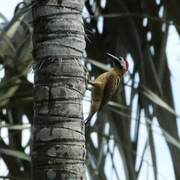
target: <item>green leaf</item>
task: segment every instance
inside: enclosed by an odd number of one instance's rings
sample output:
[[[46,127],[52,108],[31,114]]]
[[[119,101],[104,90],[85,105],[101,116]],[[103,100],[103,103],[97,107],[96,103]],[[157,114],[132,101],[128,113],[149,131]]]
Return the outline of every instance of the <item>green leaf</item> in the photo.
[[[6,149],[0,149],[0,153],[10,156],[21,159],[25,160],[30,162],[31,161],[30,156],[29,156],[26,154],[22,152],[14,150]]]
[[[4,33],[1,33],[0,36],[0,48],[1,46],[0,51],[0,55],[1,57],[5,57],[7,56],[13,58],[11,57],[15,57],[16,51],[15,47],[12,42],[10,38]],[[7,64],[7,60],[6,58],[6,62]]]
[[[174,114],[174,115],[179,117],[179,114],[178,116],[174,109],[170,106],[163,100],[157,95],[153,92],[145,87],[143,87],[143,91],[142,92],[148,99],[152,101],[156,104],[162,107],[171,113]]]
[[[164,129],[162,127],[158,126],[162,131],[164,136],[168,142],[175,146],[179,149],[180,149],[180,141],[175,138]],[[125,113],[120,111],[115,108],[111,107],[110,109],[114,112],[122,116],[127,118],[131,118],[131,116]],[[152,122],[149,118],[145,117],[144,117],[146,120],[148,124],[153,126]],[[138,119],[137,118],[133,119],[133,120],[137,121]],[[145,125],[144,123],[140,121],[140,123]]]
[[[10,22],[5,29],[5,33],[6,31],[7,33],[11,38],[12,36],[16,30],[17,28],[20,24],[24,17],[27,12],[29,12],[29,10],[31,10],[33,3],[31,3],[26,6],[20,9],[21,10],[17,12]],[[12,26],[12,28],[10,27]],[[11,31],[10,29],[11,28]]]
[[[176,139],[166,131],[163,129],[162,129],[164,136],[168,142],[180,149],[180,141]]]
[[[15,125],[5,124],[0,124],[0,128],[6,128],[12,130],[19,130],[30,129],[31,125],[30,127],[30,124],[24,125],[17,125],[19,124]]]
[[[180,141],[175,138],[164,129],[161,127],[159,127],[163,133],[164,136],[167,141],[178,148],[179,150],[180,148]],[[152,121],[148,118],[147,117],[145,118],[148,124],[152,125]]]
[[[9,101],[12,96],[16,93],[17,89],[18,89],[21,82],[21,80],[17,77],[19,76],[15,77],[14,77],[4,83],[3,82],[0,86],[0,107],[2,107],[6,105]]]
[[[130,108],[128,108],[128,107],[121,104],[113,101],[109,101],[108,104],[110,106],[121,109],[125,109],[130,110]]]

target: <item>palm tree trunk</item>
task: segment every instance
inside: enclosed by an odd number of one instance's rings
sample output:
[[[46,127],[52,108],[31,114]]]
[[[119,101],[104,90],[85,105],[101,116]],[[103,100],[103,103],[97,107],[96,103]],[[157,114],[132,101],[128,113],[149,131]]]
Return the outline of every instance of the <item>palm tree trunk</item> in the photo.
[[[33,39],[34,45],[34,70],[35,76],[34,81],[34,113],[33,134],[32,155],[33,173],[32,171],[33,180],[51,179],[57,179],[61,180],[66,179],[85,179],[85,153],[86,155],[85,145],[84,126],[82,108],[82,100],[85,89],[85,76],[84,69],[81,63],[82,58],[85,47],[84,31],[83,22],[81,15],[82,9],[84,5],[84,0],[36,0],[33,9],[34,37]]]

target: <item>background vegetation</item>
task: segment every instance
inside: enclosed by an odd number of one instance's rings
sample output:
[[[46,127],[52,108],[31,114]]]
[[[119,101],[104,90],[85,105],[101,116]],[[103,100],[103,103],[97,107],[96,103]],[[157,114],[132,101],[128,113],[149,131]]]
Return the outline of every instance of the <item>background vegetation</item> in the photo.
[[[143,171],[143,167],[147,166],[151,168],[151,174],[155,180],[160,179],[167,179],[163,172],[159,172],[157,164],[158,158],[157,153],[158,147],[155,143],[156,136],[163,136],[170,154],[172,166],[174,171],[175,179],[180,179],[180,145],[177,125],[176,121],[177,117],[174,107],[173,95],[171,81],[171,75],[168,66],[166,49],[169,27],[174,26],[179,33],[180,31],[179,27],[180,19],[179,11],[180,7],[180,2],[176,0],[167,1],[153,0],[146,1],[142,0],[112,0],[106,1],[86,0],[83,14],[85,24],[87,44],[87,55],[86,66],[92,78],[107,70],[111,67],[111,61],[107,58],[106,53],[109,52],[118,56],[126,56],[131,66],[128,73],[124,79],[118,92],[111,102],[92,121],[92,127],[88,129],[86,133],[87,143],[87,165],[89,176],[94,180],[102,180],[110,178],[106,173],[107,165],[111,171],[113,180],[126,178],[132,180],[138,179]],[[30,160],[29,156],[30,142],[30,138],[24,135],[26,131],[30,131],[33,115],[32,89],[34,85],[26,78],[31,74],[32,64],[32,29],[31,10],[32,4],[27,0],[17,5],[13,18],[10,22],[0,13],[1,22],[0,27],[0,61],[1,73],[5,73],[0,83],[0,128],[1,133],[0,140],[0,155],[7,167],[8,171],[0,177],[6,179],[30,179]],[[8,129],[7,136],[2,136],[4,129]],[[149,150],[149,161],[144,157]],[[143,136],[141,132],[141,127],[146,132]],[[89,100],[85,95],[85,101]]]

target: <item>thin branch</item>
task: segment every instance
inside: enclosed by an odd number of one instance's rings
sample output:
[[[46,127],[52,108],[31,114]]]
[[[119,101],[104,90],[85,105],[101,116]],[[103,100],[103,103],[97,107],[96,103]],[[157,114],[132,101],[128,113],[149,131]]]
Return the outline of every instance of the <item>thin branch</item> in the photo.
[[[146,140],[146,142],[142,153],[142,156],[141,161],[139,167],[137,171],[137,177],[139,174],[143,164],[143,160],[146,150],[148,144]]]
[[[173,21],[166,18],[162,18],[154,16],[152,16],[148,14],[131,13],[126,13],[128,12],[124,13],[116,13],[104,14],[96,15],[92,15],[86,14],[90,16],[87,17],[83,19],[95,19],[93,18],[98,19],[99,17],[110,18],[125,18],[129,17],[142,18],[142,19],[144,18],[148,18],[149,20],[156,21],[161,23],[165,23],[171,25],[180,26],[180,24],[178,24],[174,22]]]
[[[7,180],[8,178],[8,180],[10,179],[14,179],[17,180],[15,179],[20,180],[30,180],[30,178],[21,177],[15,176],[0,176],[0,179]]]
[[[120,179],[117,169],[116,169],[114,161],[114,156],[113,158],[114,155],[115,145],[114,143],[113,152],[110,151],[109,144],[109,140],[107,139],[106,138],[107,142],[107,152],[109,152],[111,158],[112,164],[112,168],[114,169],[117,179],[120,180]]]
[[[103,133],[99,132],[97,128],[95,129],[97,129],[97,133],[100,135],[104,136],[105,138],[109,139],[113,140],[112,139],[118,144],[119,144],[124,147],[124,148],[129,150],[129,146],[126,145],[121,143],[118,139],[113,136],[110,136]],[[140,155],[136,152],[132,150],[130,150],[130,152],[138,157],[142,158],[143,163],[145,163],[150,167],[154,168],[153,164],[149,163],[149,161],[143,158],[142,155]],[[165,180],[167,180],[164,176],[163,174],[158,171],[157,172],[159,175],[160,176]]]

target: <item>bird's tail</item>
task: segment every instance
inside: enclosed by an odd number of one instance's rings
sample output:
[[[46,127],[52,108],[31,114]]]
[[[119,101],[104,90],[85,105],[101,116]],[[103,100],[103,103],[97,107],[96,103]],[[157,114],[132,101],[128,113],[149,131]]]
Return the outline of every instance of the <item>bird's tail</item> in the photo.
[[[85,121],[85,124],[88,125],[90,121],[94,114],[94,112],[91,112],[88,116]]]

